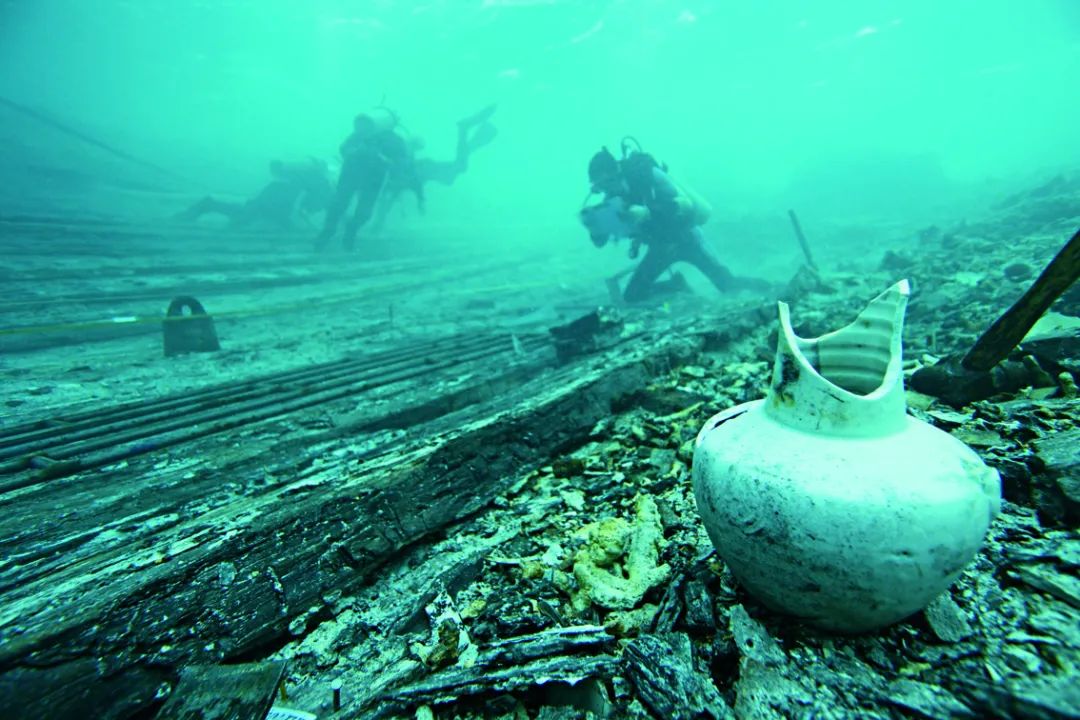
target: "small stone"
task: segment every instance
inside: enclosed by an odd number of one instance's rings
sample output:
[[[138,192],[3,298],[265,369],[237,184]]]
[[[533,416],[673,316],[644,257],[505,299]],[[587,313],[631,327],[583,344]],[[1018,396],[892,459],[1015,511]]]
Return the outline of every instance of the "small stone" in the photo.
[[[704,378],[707,374],[705,369],[699,366],[690,365],[681,368],[681,373],[686,376],[698,379]]]
[[[913,390],[907,390],[905,394],[908,406],[924,411],[929,409],[937,399],[933,396],[924,394]]]
[[[1034,400],[1044,400],[1053,396],[1058,392],[1058,387],[1044,387],[1028,388],[1024,394],[1025,396]]]
[[[961,427],[949,433],[957,439],[966,444],[973,447],[986,448],[1004,445],[1004,442],[1000,434],[993,430]]]
[[[971,635],[972,630],[967,618],[963,612],[952,599],[947,591],[934,599],[924,611],[925,616],[931,629],[940,640],[950,643],[955,643]]]
[[[1067,398],[1075,398],[1078,393],[1078,388],[1076,383],[1071,374],[1067,370],[1058,374],[1057,379],[1062,397]]]
[[[563,568],[569,559],[566,551],[559,542],[553,542],[549,544],[541,558],[541,563],[548,567]]]
[[[762,625],[751,618],[742,605],[735,605],[731,610],[729,615],[730,627],[737,646],[742,655],[764,666],[774,666],[786,664],[785,653]]]
[[[1061,523],[1073,527],[1080,523],[1080,429],[1073,429],[1041,438],[1033,443],[1036,455],[1045,468],[1045,473],[1040,473],[1039,484],[1045,492],[1038,493],[1039,517],[1049,524]]]
[[[651,448],[649,453],[648,462],[658,473],[667,473],[671,471],[677,457],[676,450],[657,448]]]
[[[646,389],[640,398],[639,404],[644,410],[657,416],[666,416],[679,413],[707,399],[704,395],[678,387],[654,386]]]
[[[1009,265],[1004,268],[1003,272],[1006,278],[1015,282],[1020,282],[1031,277],[1033,273],[1032,268],[1025,263],[1017,262]]]
[[[585,464],[583,460],[579,458],[559,458],[554,461],[551,467],[551,471],[554,476],[558,478],[567,478],[581,475],[585,469]]]
[[[972,416],[972,412],[962,412],[946,409],[927,410],[928,415],[938,422],[939,425],[947,427],[960,425],[971,420]]]
[[[580,512],[585,509],[585,497],[583,492],[579,490],[567,490],[560,491],[560,495],[566,505],[573,510]]]
[[[1080,609],[1080,579],[1060,573],[1052,568],[1020,566],[1011,572],[1025,584],[1034,589],[1046,593],[1063,601],[1075,608]]]
[[[672,720],[693,720],[697,718],[718,718],[725,720],[731,716],[731,711],[717,690],[709,674],[700,672],[695,667],[692,641],[686,634],[677,633],[663,635],[645,634],[626,644],[622,658],[628,678],[635,688],[639,700],[651,710],[652,716]]]
[[[476,598],[469,603],[466,607],[462,609],[461,614],[462,619],[474,619],[481,616],[487,605],[487,601],[482,598]]]
[[[617,637],[635,636],[649,629],[657,617],[659,608],[656,604],[645,603],[640,607],[632,610],[618,611],[611,612],[605,620],[604,627],[608,632]]]
[[[695,630],[711,632],[717,628],[714,614],[712,598],[703,582],[696,580],[691,580],[686,585],[683,595],[686,612],[685,621],[687,626]]]
[[[903,271],[911,268],[914,264],[914,259],[890,250],[885,253],[879,266],[880,270],[892,270]]]
[[[294,637],[301,637],[305,632],[307,627],[308,615],[305,613],[297,616],[289,623],[288,629],[290,634]]]
[[[922,717],[946,720],[959,717],[974,717],[974,713],[944,688],[908,679],[901,679],[892,683],[886,692],[885,699],[896,706],[912,711]]]
[[[983,274],[969,271],[958,271],[952,278],[953,282],[969,287],[976,287],[983,278]]]
[[[1017,672],[1027,676],[1037,676],[1042,672],[1043,664],[1038,655],[1023,647],[1015,645],[1006,645],[1003,650],[1005,661],[1007,665]]]

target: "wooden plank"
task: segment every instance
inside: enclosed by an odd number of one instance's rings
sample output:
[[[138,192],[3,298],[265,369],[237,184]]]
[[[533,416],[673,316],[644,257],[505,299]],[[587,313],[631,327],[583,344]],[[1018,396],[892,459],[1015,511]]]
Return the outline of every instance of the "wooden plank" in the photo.
[[[285,663],[281,661],[264,662],[234,665],[212,666],[193,665],[182,669],[180,681],[158,714],[155,720],[264,720],[272,705],[285,670]]]
[[[401,382],[422,380],[437,370],[447,370],[498,354],[501,347],[509,351],[509,339],[504,337],[488,337],[461,341],[461,347],[438,358],[426,348],[416,348],[417,354],[429,352],[432,359],[425,363],[414,362],[410,357],[391,367],[353,370],[350,366],[326,374],[328,379],[268,385],[253,393],[245,392],[234,398],[225,397],[204,407],[199,405],[184,413],[164,412],[160,418],[148,417],[142,422],[121,421],[113,424],[102,423],[86,432],[90,438],[70,440],[65,434],[57,444],[36,448],[32,445],[13,448],[23,457],[7,463],[0,463],[0,475],[33,468],[33,459],[48,459],[40,471],[27,473],[0,481],[0,493],[85,469],[111,464],[133,456],[235,429],[336,401],[351,398],[359,399],[374,389]],[[536,349],[536,340],[528,340],[530,349]]]
[[[107,553],[123,553],[192,518],[198,518],[215,509],[242,505],[295,480],[295,468],[310,468],[335,447],[344,447],[353,462],[388,454],[402,445],[397,439],[402,430],[437,433],[448,427],[431,425],[443,418],[500,397],[538,374],[549,364],[544,353],[507,362],[506,356],[491,354],[488,363],[431,372],[413,381],[380,386],[358,398],[350,397],[291,414],[126,459],[123,466],[59,477],[0,494],[0,599],[10,590],[25,587],[64,568],[82,566]],[[425,355],[417,355],[417,361],[424,365]],[[233,478],[250,478],[245,482],[229,481]]]

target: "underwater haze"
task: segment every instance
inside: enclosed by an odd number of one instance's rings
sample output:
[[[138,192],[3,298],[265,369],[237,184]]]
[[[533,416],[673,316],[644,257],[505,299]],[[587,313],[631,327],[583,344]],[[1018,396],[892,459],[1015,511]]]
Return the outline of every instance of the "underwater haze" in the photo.
[[[588,186],[584,167],[594,150],[631,135],[713,203],[716,218],[795,207],[820,219],[851,217],[919,221],[1078,163],[1080,156],[1080,3],[1075,0],[746,1],[701,0],[355,0],[8,0],[0,3],[0,98],[36,110],[184,178],[203,191],[246,193],[263,180],[269,158],[334,157],[357,112],[382,104],[394,108],[408,131],[424,138],[430,154],[452,154],[456,119],[496,102],[499,139],[477,156],[453,191],[432,193],[428,216],[475,227],[515,229],[514,242],[583,243],[574,215]]]

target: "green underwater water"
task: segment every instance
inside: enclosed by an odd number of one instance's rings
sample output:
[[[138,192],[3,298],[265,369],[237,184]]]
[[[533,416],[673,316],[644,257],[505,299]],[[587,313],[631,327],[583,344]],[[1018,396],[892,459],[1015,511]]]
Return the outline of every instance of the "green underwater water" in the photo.
[[[1076,165],[1080,147],[1075,118],[1080,111],[1080,4],[1072,0],[886,1],[562,0],[295,1],[279,0],[8,0],[0,4],[0,97],[38,110],[215,192],[247,193],[264,180],[268,158],[334,157],[355,113],[382,104],[392,107],[409,133],[424,138],[426,152],[442,157],[454,152],[454,121],[492,102],[497,103],[498,140],[477,157],[453,191],[432,193],[430,208],[439,221],[478,228],[516,228],[514,241],[574,246],[583,241],[573,216],[587,187],[584,166],[594,150],[632,134],[714,204],[717,221],[794,206],[823,218],[932,219],[997,192]],[[4,112],[5,138],[33,136],[24,119]]]

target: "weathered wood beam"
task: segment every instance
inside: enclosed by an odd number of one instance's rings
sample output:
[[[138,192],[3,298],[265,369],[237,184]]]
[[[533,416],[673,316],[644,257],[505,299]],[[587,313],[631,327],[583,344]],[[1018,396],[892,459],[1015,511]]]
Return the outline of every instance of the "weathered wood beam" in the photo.
[[[1079,229],[1051,261],[1023,296],[998,318],[978,340],[960,362],[964,369],[977,372],[986,372],[1003,360],[1023,339],[1038,320],[1050,307],[1080,276],[1080,231]]]

